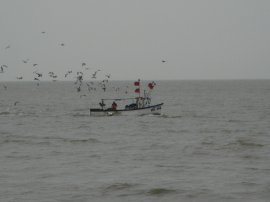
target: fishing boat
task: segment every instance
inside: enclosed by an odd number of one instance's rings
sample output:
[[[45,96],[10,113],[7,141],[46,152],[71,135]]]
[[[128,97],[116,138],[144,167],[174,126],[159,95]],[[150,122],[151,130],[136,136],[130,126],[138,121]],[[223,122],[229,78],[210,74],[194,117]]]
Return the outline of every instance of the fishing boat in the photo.
[[[101,99],[101,102],[99,102],[99,107],[97,108],[90,108],[90,116],[105,116],[126,115],[159,115],[161,114],[161,110],[164,103],[155,104],[151,104],[151,97],[150,99],[151,92],[156,84],[152,82],[148,84],[149,90],[148,92],[144,91],[144,96],[141,96],[140,91],[140,80],[137,81],[133,84],[138,87],[135,89],[135,93],[139,93],[139,96],[131,98],[127,98],[105,99]],[[112,102],[112,105],[110,107],[106,107],[108,102]],[[118,104],[122,106],[118,108]],[[125,103],[127,104],[122,104]]]

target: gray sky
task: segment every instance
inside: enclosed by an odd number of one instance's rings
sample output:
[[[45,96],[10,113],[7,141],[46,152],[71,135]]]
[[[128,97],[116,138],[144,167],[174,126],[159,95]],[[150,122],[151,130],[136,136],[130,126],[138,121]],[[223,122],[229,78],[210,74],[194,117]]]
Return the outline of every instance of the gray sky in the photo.
[[[45,74],[52,70],[64,81],[64,74],[69,70],[77,71],[82,70],[81,63],[85,62],[89,70],[84,72],[89,75],[97,69],[101,69],[100,76],[110,73],[115,80],[138,79],[223,79],[270,78],[270,0],[264,0],[0,0],[0,65],[6,64],[9,68],[0,74],[0,81],[9,80],[15,80],[19,76],[23,76],[25,80],[33,80],[33,71],[36,70]],[[28,63],[22,63],[25,59],[29,59]],[[34,62],[39,65],[33,68]],[[161,60],[168,61],[162,64]],[[66,46],[60,46],[62,42]],[[50,79],[47,75],[44,79]],[[71,75],[68,79],[74,79]]]

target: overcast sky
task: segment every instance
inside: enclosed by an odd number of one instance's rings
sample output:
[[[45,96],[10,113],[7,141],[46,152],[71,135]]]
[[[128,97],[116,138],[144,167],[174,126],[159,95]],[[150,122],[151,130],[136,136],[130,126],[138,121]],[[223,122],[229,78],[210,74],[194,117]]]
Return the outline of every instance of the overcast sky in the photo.
[[[142,79],[240,79],[270,79],[270,0],[265,0],[0,0],[0,65],[8,65],[0,75],[0,81],[9,80],[16,80],[16,77],[23,76],[24,80],[34,80],[33,70],[47,75],[51,70],[57,74],[59,79],[65,79],[64,74],[69,70],[77,71],[84,70],[85,75],[89,75],[97,69],[103,70],[99,73],[100,78],[110,73],[115,80]],[[84,61],[87,65],[84,67],[80,66]],[[29,59],[27,63],[21,61]],[[34,62],[39,65],[33,67]],[[75,79],[70,75],[69,79]],[[50,77],[44,76],[44,80]],[[90,69],[85,71],[85,67]]]

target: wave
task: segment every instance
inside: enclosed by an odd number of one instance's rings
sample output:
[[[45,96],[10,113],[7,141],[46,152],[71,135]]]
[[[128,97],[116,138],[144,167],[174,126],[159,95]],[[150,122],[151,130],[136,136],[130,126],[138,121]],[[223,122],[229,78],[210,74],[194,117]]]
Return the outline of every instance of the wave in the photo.
[[[155,188],[148,190],[146,193],[149,195],[156,196],[165,195],[172,194],[176,194],[177,192],[177,190],[164,188]]]
[[[2,133],[0,130],[0,134],[1,134],[5,135],[0,139],[0,145],[3,144],[9,144],[13,143],[18,144],[28,144],[45,145],[49,145],[54,142],[61,142],[74,144],[85,143],[98,143],[100,142],[98,139],[92,138],[79,139],[58,137],[43,137],[29,136],[25,136],[11,135],[10,133],[3,131]]]
[[[99,140],[98,140],[94,138],[90,138],[86,139],[65,139],[65,142],[76,143],[99,143]]]
[[[242,138],[240,138],[234,141],[224,145],[223,148],[228,149],[241,149],[260,148],[265,146],[265,145],[258,143],[250,139]],[[250,156],[246,156],[246,158],[253,158]]]
[[[0,112],[0,115],[9,115],[11,113],[8,111],[2,111],[4,112]]]
[[[14,155],[9,155],[5,156],[5,158],[10,159],[27,160],[35,160],[42,159],[42,157],[40,156],[36,156],[26,155],[12,154]]]
[[[243,123],[248,121],[243,120],[231,119],[229,120],[228,121],[228,122],[233,123]]]
[[[80,139],[71,139],[59,137],[46,137],[42,139],[51,140],[52,140],[71,143],[77,144],[75,143],[97,143],[101,142],[99,140],[94,138]]]
[[[79,109],[74,109],[71,111],[78,112],[82,112],[87,110],[85,108],[81,108]],[[88,110],[89,112],[89,109]]]
[[[11,135],[11,133],[7,131],[0,131],[0,135],[7,135],[5,136]]]
[[[72,114],[73,117],[89,117],[89,114],[85,114],[75,113],[77,114]]]
[[[41,112],[31,112],[33,111],[29,112],[29,111],[27,112],[19,110],[13,110],[9,111],[4,111],[0,112],[0,116],[5,116],[10,115],[14,116],[27,117],[38,117]]]
[[[183,118],[183,116],[179,115],[169,115],[163,114],[161,115],[156,117],[163,118],[170,118],[173,119],[171,118],[175,119],[173,118],[178,119]]]
[[[6,137],[0,140],[0,145],[5,144],[17,144],[30,145],[34,144],[32,145],[48,145],[52,144],[48,141],[42,141],[42,139],[36,138],[29,139],[28,137],[14,137],[10,136],[12,137]]]
[[[239,145],[249,147],[262,147],[265,145],[261,144],[255,142],[251,142],[251,140],[241,139],[239,139],[235,142]]]
[[[117,191],[126,190],[131,188],[135,186],[137,186],[137,184],[123,183],[116,183],[102,187],[102,192],[105,193],[115,192]]]
[[[21,143],[25,144],[29,144],[30,143],[29,140],[19,139],[11,139],[7,138],[9,139],[4,139],[0,141],[0,144],[5,144],[14,143],[23,144]]]

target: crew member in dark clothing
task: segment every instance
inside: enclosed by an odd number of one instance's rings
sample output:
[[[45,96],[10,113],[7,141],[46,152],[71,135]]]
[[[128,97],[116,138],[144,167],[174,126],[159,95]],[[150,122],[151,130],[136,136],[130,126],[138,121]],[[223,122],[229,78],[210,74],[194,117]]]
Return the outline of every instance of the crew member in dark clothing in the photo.
[[[117,103],[114,101],[112,104],[112,109],[115,110],[117,109]]]

